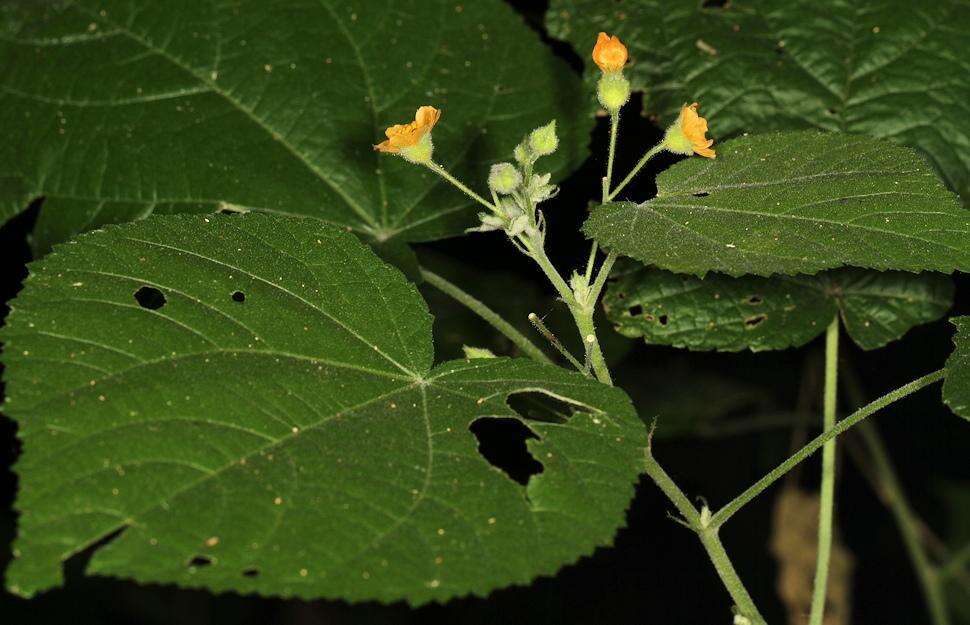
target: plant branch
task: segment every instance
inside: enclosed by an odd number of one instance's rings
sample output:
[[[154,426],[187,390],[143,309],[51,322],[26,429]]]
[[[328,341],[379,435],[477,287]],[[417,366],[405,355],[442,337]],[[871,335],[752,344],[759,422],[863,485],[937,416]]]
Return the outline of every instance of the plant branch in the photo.
[[[689,499],[660,465],[652,455],[651,445],[648,441],[648,446],[645,452],[645,471],[674,505],[683,518],[682,523],[697,534],[723,584],[728,591],[741,615],[747,618],[753,625],[765,622],[751,597],[737,573],[718,535],[718,529],[710,524],[704,525],[700,514]]]
[[[816,558],[816,567],[809,621],[810,625],[822,625],[824,615],[833,532],[835,472],[836,468],[836,442],[833,438],[824,443],[823,449],[818,530],[818,542]],[[840,320],[837,314],[826,329],[825,373],[823,431],[831,430],[836,424],[838,373],[838,357]]]
[[[604,203],[611,201],[636,175],[648,161],[665,148],[665,143],[661,142],[648,150],[633,169],[606,197]]]
[[[464,291],[449,281],[421,266],[420,271],[423,278],[430,284],[466,307],[477,315],[509,339],[525,354],[531,358],[540,362],[547,363],[553,362],[541,350],[503,318],[478,299]]]
[[[879,410],[944,378],[945,370],[940,369],[923,376],[878,398],[837,423],[834,427],[824,432],[808,443],[713,515],[711,525],[719,527],[739,510],[795,466],[811,455],[825,444]]]
[[[880,435],[872,423],[862,423],[859,432],[873,462],[876,475],[885,495],[885,502],[892,512],[917,575],[924,598],[932,620],[933,625],[949,625],[950,620],[945,598],[937,569],[930,561],[922,543],[920,527],[920,523],[913,511],[898,480]]]
[[[483,198],[461,182],[436,162],[432,161],[425,165],[432,171],[446,180],[458,189],[490,210],[496,211],[497,207]]]

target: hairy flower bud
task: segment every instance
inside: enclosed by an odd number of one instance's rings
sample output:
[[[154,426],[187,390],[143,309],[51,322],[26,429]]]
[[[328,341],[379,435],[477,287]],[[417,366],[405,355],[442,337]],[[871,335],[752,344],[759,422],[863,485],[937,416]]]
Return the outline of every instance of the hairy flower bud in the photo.
[[[630,97],[630,82],[620,73],[608,73],[602,75],[597,84],[597,95],[600,103],[609,113],[616,113],[622,106],[626,104]]]
[[[466,345],[462,346],[465,357],[470,360],[472,359],[495,358],[497,357],[492,351],[487,348],[478,347]]]
[[[499,163],[492,166],[488,178],[488,184],[491,190],[501,194],[510,194],[522,183],[522,176],[516,167],[509,163]]]
[[[532,152],[538,156],[544,156],[549,155],[555,152],[558,146],[558,138],[556,132],[556,121],[554,120],[549,123],[536,129],[531,132],[528,138],[528,143]]]

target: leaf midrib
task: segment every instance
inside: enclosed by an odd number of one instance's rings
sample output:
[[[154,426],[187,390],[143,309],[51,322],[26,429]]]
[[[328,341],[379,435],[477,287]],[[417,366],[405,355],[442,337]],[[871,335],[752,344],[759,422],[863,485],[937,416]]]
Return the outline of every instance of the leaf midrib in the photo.
[[[109,24],[119,33],[152,52],[167,60],[219,96],[260,128],[274,141],[281,145],[316,177],[333,191],[371,228],[376,228],[378,224],[372,215],[368,212],[351,196],[337,184],[326,177],[321,168],[314,164],[309,155],[302,152],[285,139],[283,135],[265,123],[252,111],[217,84],[165,49],[152,44],[138,34],[123,26],[74,3],[75,8],[95,19]],[[366,232],[369,227],[362,227]]]

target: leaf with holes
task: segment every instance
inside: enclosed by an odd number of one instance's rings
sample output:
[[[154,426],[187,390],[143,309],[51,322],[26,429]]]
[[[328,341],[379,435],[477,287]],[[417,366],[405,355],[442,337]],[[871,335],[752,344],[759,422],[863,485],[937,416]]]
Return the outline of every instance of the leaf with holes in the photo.
[[[845,265],[886,270],[970,271],[970,215],[918,155],[909,149],[878,139],[807,131],[742,137],[722,144],[715,160],[691,158],[677,164],[657,177],[658,196],[642,204],[619,202],[594,209],[583,230],[611,250],[675,272],[702,275],[711,270],[731,275],[812,273]]]
[[[623,392],[561,369],[524,360],[490,359],[451,361],[432,368],[431,318],[415,287],[350,234],[314,220],[253,214],[157,217],[84,235],[35,264],[2,332],[7,400],[3,410],[17,421],[24,451],[17,463],[19,528],[6,584],[24,596],[59,584],[63,560],[111,536],[92,556],[89,572],[150,582],[272,595],[423,603],[530,581],[609,543],[630,502],[647,434]],[[490,465],[486,436],[498,420],[500,435],[526,438],[512,467]],[[548,395],[561,403],[554,413],[515,412],[524,395]]]
[[[946,376],[943,387],[943,394],[944,402],[957,414],[970,420],[970,317],[963,316],[950,319],[958,330],[954,338],[955,350],[946,362]]]
[[[645,90],[645,108],[665,121],[673,118],[681,104],[699,100],[710,117],[715,136],[721,138],[742,132],[818,128],[890,138],[925,152],[953,189],[970,199],[970,82],[965,79],[970,71],[970,5],[966,0],[915,2],[908,0],[857,0],[837,3],[806,0],[733,0],[725,3],[648,0],[552,0],[547,22],[551,35],[569,41],[585,60],[600,29],[619,35],[630,48],[632,63],[627,71],[636,89]],[[591,80],[599,71],[587,61],[587,76]]]
[[[592,122],[584,116],[580,81],[501,0],[483,0],[457,5],[449,0],[298,0],[279,7],[257,0],[235,3],[78,0],[64,3],[20,2],[0,8],[0,125],[6,132],[0,147],[0,221],[10,217],[38,195],[46,198],[36,229],[35,244],[42,251],[80,231],[153,214],[248,210],[309,216],[353,230],[372,240],[427,240],[458,234],[477,220],[469,199],[429,172],[372,149],[387,126],[412,120],[417,106],[428,103],[444,110],[434,134],[437,160],[468,180],[482,180],[488,163],[507,156],[525,133],[550,119],[559,119],[560,149],[547,165],[561,175],[584,159]]]
[[[833,270],[813,276],[731,277],[710,273],[704,279],[641,267],[623,273],[611,284],[604,299],[604,309],[620,334],[631,337],[643,337],[647,342],[697,350],[738,351],[744,349],[755,351],[781,349],[803,345],[823,332],[835,315],[840,315],[848,335],[863,349],[874,349],[900,338],[912,327],[940,319],[953,303],[953,283],[949,277],[937,274],[882,273],[856,269]]]

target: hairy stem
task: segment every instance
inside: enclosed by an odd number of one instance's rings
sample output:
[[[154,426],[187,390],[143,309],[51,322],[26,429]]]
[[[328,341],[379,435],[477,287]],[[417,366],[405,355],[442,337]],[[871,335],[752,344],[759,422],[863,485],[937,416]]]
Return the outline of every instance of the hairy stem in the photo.
[[[610,201],[630,182],[649,160],[666,148],[663,142],[661,143],[653,147],[648,150],[629,174],[610,192],[606,196],[604,203]]]
[[[793,468],[828,442],[881,409],[944,378],[945,369],[938,369],[884,395],[856,411],[808,443],[713,515],[711,525],[719,527],[744,506]]]
[[[570,310],[596,377],[602,383],[612,385],[612,379],[602,354],[593,322],[593,308],[580,305],[577,301],[572,291],[550,261],[541,245],[532,245],[528,248],[532,256],[546,275]]]
[[[930,561],[922,542],[919,521],[914,513],[898,480],[882,440],[873,423],[863,423],[860,427],[860,434],[871,457],[878,481],[883,490],[884,498],[894,517],[917,575],[920,585],[933,625],[949,625],[950,620],[945,598],[937,569]]]
[[[709,524],[703,525],[701,516],[688,498],[656,460],[649,446],[645,454],[645,469],[647,473],[673,504],[681,515],[685,524],[696,532],[716,571],[735,604],[741,615],[747,618],[753,625],[764,624],[764,620],[736,571],[718,535],[718,529]]]
[[[617,110],[610,113],[610,132],[608,153],[606,174],[602,184],[603,191],[602,196],[603,203],[607,202],[612,178],[619,119],[619,112]]]
[[[478,299],[464,291],[444,278],[422,267],[420,271],[423,278],[430,284],[463,305],[476,314],[505,336],[525,354],[535,360],[545,363],[551,363],[551,359],[503,318]]]
[[[816,567],[809,623],[813,625],[821,625],[823,620],[828,584],[828,579],[833,533],[835,473],[836,469],[836,442],[834,438],[824,444],[823,449],[818,530],[818,542],[816,558]],[[836,422],[838,374],[839,318],[837,314],[828,327],[826,333],[823,431],[827,431],[834,427]]]
[[[461,182],[436,162],[432,161],[425,165],[432,171],[450,183],[458,189],[490,210],[496,211],[497,207],[483,198]]]

